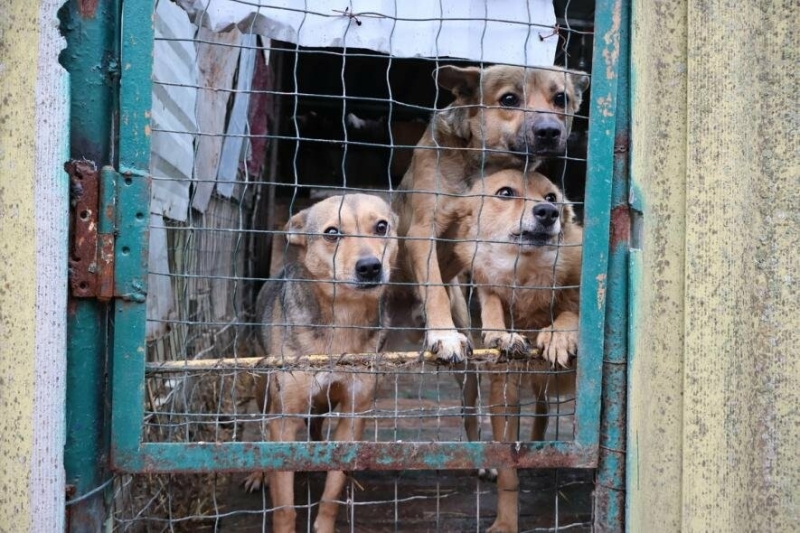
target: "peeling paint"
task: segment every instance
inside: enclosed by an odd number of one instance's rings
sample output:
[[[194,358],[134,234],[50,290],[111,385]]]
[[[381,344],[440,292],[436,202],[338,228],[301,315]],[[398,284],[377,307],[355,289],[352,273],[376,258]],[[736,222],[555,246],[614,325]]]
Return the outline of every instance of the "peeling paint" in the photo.
[[[605,96],[598,96],[596,99],[600,114],[601,112],[604,117],[609,117],[609,118],[614,116],[614,102],[612,97],[609,93]]]
[[[606,274],[600,274],[596,278],[598,285],[596,303],[598,309],[602,309],[605,307],[606,293],[606,284],[605,286],[606,278]]]
[[[616,69],[618,65],[620,49],[619,38],[622,4],[622,0],[618,0],[614,5],[612,10],[611,17],[612,24],[609,30],[603,34],[603,40],[605,44],[602,52],[605,65],[605,71],[606,78],[610,80],[615,79]]]
[[[146,443],[133,453],[116,449],[113,454],[113,464],[124,466],[124,470],[145,473],[176,472],[194,473],[211,471],[234,472],[247,472],[257,469],[283,469],[287,463],[302,471],[347,470],[422,470],[439,469],[454,470],[513,466],[519,468],[553,467],[562,468],[590,468],[596,466],[597,446],[581,447],[571,443],[538,441],[521,443],[477,442],[304,442]]]

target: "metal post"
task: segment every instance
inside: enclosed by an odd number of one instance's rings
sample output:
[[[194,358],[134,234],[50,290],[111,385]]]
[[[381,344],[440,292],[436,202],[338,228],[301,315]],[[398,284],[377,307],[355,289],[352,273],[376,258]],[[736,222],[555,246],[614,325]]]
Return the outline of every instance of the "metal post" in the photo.
[[[111,474],[108,469],[108,436],[107,329],[108,305],[93,299],[69,298],[68,309],[66,440],[64,457],[67,485],[67,531],[100,531],[109,511],[105,497],[110,494]],[[85,2],[71,0],[58,11],[61,31],[67,42],[67,48],[61,53],[60,62],[70,74],[70,158],[92,160],[98,166],[113,164],[116,108],[115,104],[118,84],[118,41],[119,1]]]
[[[619,16],[620,22],[615,139],[612,190],[611,233],[609,257],[605,333],[599,460],[595,483],[594,532],[624,532],[625,496],[626,399],[627,394],[628,254],[630,242],[630,217],[628,203],[628,166],[630,142],[629,131],[630,120],[629,109],[629,32],[630,8],[627,2],[621,2]]]

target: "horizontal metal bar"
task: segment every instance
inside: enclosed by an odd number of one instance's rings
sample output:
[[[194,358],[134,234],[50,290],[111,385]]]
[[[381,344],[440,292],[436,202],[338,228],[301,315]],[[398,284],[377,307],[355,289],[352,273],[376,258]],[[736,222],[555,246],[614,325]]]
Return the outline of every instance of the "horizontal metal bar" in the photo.
[[[245,133],[235,134],[227,132],[213,132],[191,131],[153,127],[151,132],[198,137],[215,137],[253,139],[271,139],[289,141],[302,141],[308,143],[315,143],[332,145],[336,147],[347,145],[352,146],[375,147],[388,149],[392,148],[396,149],[403,148],[411,150],[444,151],[466,153],[464,152],[485,153],[512,154],[521,158],[529,156],[526,152],[505,149],[482,147],[449,147],[418,145],[394,145],[390,143],[371,142],[346,139],[328,139],[316,137],[306,137],[299,135],[261,134]],[[551,112],[550,114],[568,116],[574,118],[589,118],[583,115],[572,115]],[[569,159],[565,156],[556,155],[552,159]],[[481,106],[460,106],[461,108]],[[581,157],[574,160],[585,161]]]
[[[220,275],[173,273],[166,271],[148,269],[148,274],[170,277],[176,279],[224,280],[240,282],[255,282],[279,280],[283,282],[290,281],[295,283],[318,284],[322,282],[334,285],[347,285],[353,283],[346,280],[289,278],[263,277],[251,277],[235,275]],[[424,283],[387,281],[384,285],[398,287],[418,287],[422,286],[429,287],[436,286],[449,287],[450,283]],[[524,288],[528,289],[549,290],[549,291],[578,289],[581,285],[559,285],[555,286],[535,285],[529,285]],[[519,286],[509,283],[471,283],[470,286],[474,288],[485,287],[515,289]],[[171,319],[153,319],[152,322],[176,323]],[[263,233],[284,235],[290,233],[285,231],[263,232]],[[166,226],[151,225],[150,228],[167,229],[173,229]],[[472,241],[448,239],[444,242],[472,242]],[[557,246],[565,248],[575,246],[571,244]],[[326,324],[316,324],[320,327],[332,327]],[[483,241],[482,244],[486,242],[496,242],[501,243],[501,241]],[[357,329],[365,329],[359,325]],[[314,327],[313,323],[306,326]],[[413,240],[427,240],[425,239],[409,239]],[[418,329],[416,328],[400,328],[404,329]],[[197,228],[190,228],[197,232]],[[223,322],[228,325],[231,322]],[[203,324],[210,324],[208,321]]]
[[[403,352],[359,353],[334,355],[322,354],[314,354],[299,356],[275,356],[202,359],[179,361],[169,361],[146,364],[146,373],[165,373],[204,372],[214,370],[220,370],[272,368],[282,368],[302,366],[317,367],[356,365],[386,366],[419,363],[441,365],[435,354],[429,351],[411,351]],[[506,364],[525,364],[533,371],[547,372],[549,374],[574,372],[574,369],[551,369],[550,363],[541,358],[541,350],[536,348],[529,350],[527,359],[516,358]],[[498,364],[497,360],[501,353],[498,349],[475,349],[468,361],[470,365]],[[459,370],[459,365],[445,365],[455,370]]]
[[[288,469],[300,471],[359,470],[450,470],[505,467],[526,468],[596,468],[597,445],[582,446],[572,441],[502,442],[310,442],[145,443],[137,451],[130,453],[117,453],[112,456],[113,469],[120,472],[139,473],[246,472],[255,470]]]

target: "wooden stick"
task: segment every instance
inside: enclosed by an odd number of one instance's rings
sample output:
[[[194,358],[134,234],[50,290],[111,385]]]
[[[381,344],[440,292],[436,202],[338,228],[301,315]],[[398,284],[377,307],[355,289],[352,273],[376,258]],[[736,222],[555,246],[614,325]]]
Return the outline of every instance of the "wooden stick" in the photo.
[[[293,357],[289,356],[285,357],[276,356],[203,359],[146,363],[146,373],[199,372],[213,370],[238,369],[258,369],[304,367],[347,366],[394,366],[423,363],[449,367],[457,369],[466,363],[447,365],[438,360],[435,354],[426,350],[425,352],[393,352],[345,354],[337,355],[315,354]],[[496,363],[501,351],[495,349],[476,349],[468,360],[469,364],[485,364]],[[541,353],[537,348],[529,351],[526,357],[519,358],[520,361],[538,359],[542,364]]]

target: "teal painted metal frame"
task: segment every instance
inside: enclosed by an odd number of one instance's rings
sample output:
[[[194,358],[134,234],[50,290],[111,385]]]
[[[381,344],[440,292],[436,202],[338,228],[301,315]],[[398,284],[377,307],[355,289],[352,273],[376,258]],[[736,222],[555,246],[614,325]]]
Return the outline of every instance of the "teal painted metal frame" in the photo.
[[[149,185],[149,123],[153,35],[151,1],[129,0],[123,3],[122,66],[120,140],[119,152],[122,180],[118,188],[117,291],[124,296],[115,306],[112,393],[112,465],[117,471],[154,473],[224,471],[245,471],[257,469],[349,470],[364,469],[468,469],[505,466],[593,468],[597,466],[599,436],[609,252],[609,228],[615,141],[621,0],[601,0],[597,1],[585,212],[584,257],[582,272],[580,337],[574,441],[558,441],[515,443],[479,442],[382,443],[370,442],[306,442],[142,443],[146,346],[144,336]]]
[[[107,455],[110,437],[109,388],[106,380],[109,337],[107,328],[110,305],[95,300],[70,297],[67,316],[66,431],[64,459],[67,487],[67,531],[101,531],[111,508],[112,493],[111,476]],[[59,61],[70,75],[70,159],[89,159],[99,167],[113,163],[117,90],[120,0],[110,0],[93,4],[69,0],[58,10],[59,28],[68,45],[60,52]],[[105,206],[111,201],[108,189],[102,189],[99,210],[99,233],[113,231],[113,221],[106,217]]]
[[[604,351],[599,460],[595,483],[595,507],[593,532],[598,533],[623,532],[625,527],[626,482],[628,335],[628,266],[631,238],[631,214],[629,204],[629,163],[631,146],[630,131],[630,27],[631,7],[626,1],[620,8],[620,40],[617,91],[616,122],[611,210],[611,232]]]

